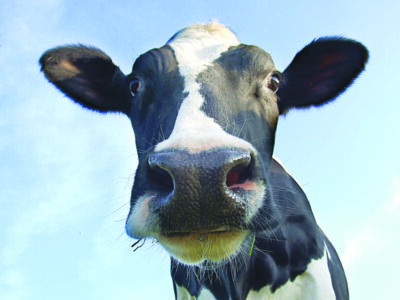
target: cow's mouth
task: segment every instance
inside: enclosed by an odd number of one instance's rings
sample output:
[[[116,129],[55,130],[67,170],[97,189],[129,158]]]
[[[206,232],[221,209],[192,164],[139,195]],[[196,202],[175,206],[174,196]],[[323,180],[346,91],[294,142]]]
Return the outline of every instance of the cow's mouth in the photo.
[[[222,234],[231,232],[234,230],[230,230],[222,227],[221,228],[209,230],[188,231],[186,232],[166,232],[161,234],[165,236],[165,237],[170,238],[175,237],[179,237],[179,236],[183,238],[187,236],[194,235],[199,235],[218,234]]]
[[[167,251],[180,261],[190,264],[197,264],[207,260],[217,262],[223,261],[223,260],[236,254],[240,249],[243,242],[248,235],[248,231],[244,230],[230,230],[222,228],[208,231],[184,232],[164,233],[158,237],[159,242],[165,247]]]

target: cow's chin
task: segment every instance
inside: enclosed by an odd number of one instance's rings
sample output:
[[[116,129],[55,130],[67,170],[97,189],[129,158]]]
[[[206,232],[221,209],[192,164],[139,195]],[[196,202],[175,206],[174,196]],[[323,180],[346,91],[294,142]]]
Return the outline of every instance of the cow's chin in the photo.
[[[248,231],[222,231],[184,233],[171,234],[158,236],[157,239],[170,254],[180,262],[191,265],[198,265],[205,261],[209,261],[219,263],[233,256],[238,253],[244,240],[248,235]]]

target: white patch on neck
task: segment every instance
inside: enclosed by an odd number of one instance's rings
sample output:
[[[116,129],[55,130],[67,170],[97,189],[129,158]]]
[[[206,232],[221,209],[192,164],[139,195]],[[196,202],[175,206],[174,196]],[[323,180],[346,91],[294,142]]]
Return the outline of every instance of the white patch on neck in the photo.
[[[235,35],[228,29],[224,26],[217,23],[213,23],[206,25],[195,25],[187,28],[177,34],[168,45],[174,50],[180,73],[184,80],[184,84],[185,88],[184,93],[188,93],[188,95],[181,105],[175,124],[173,131],[168,139],[158,144],[155,149],[156,152],[167,149],[176,148],[184,149],[193,152],[197,152],[221,146],[233,147],[234,146],[247,149],[254,149],[249,143],[227,133],[211,118],[207,116],[200,110],[205,100],[200,93],[200,85],[196,81],[197,76],[209,66],[224,52],[228,50],[229,47],[239,45],[239,41]]]
[[[298,276],[293,282],[290,281],[280,287],[273,293],[271,291],[269,286],[264,287],[259,291],[250,291],[246,299],[247,300],[269,299],[274,300],[285,300],[289,299],[294,300],[335,300],[336,298],[333,288],[330,274],[328,266],[328,257],[329,253],[327,248],[325,247],[324,256],[320,259],[311,261],[307,267],[307,269],[303,274]]]
[[[176,287],[177,292],[177,296],[176,298],[180,300],[211,300],[215,299],[215,298],[211,292],[208,289],[204,288],[203,287],[198,298],[195,297],[190,295],[190,294],[186,289],[185,287],[182,287],[174,283]]]

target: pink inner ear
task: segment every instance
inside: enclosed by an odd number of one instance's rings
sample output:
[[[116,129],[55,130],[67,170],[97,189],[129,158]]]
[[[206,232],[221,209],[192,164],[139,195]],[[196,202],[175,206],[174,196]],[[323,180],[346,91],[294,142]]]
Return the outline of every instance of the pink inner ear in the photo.
[[[305,90],[309,93],[317,93],[324,92],[326,91],[328,86],[327,85],[329,82],[329,77],[330,77],[335,74],[331,71],[325,71],[327,72],[322,72],[313,77],[311,81],[308,82],[307,86],[304,87],[304,91]]]
[[[320,68],[326,68],[345,60],[346,56],[342,53],[332,53],[324,55],[319,65]]]

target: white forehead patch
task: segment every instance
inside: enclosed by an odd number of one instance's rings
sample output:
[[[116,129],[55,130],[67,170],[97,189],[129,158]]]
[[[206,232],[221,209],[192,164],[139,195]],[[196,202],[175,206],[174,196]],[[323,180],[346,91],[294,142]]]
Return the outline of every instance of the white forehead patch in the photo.
[[[176,120],[175,125],[170,137],[156,146],[155,150],[160,151],[169,148],[186,148],[187,150],[196,152],[223,145],[249,147],[248,143],[227,133],[211,118],[200,110],[205,100],[200,93],[200,85],[196,81],[197,76],[209,66],[224,52],[230,47],[239,45],[240,43],[236,36],[227,28],[220,24],[214,22],[206,25],[197,25],[191,26],[181,31],[169,42],[169,46],[174,50],[181,76],[184,78],[184,92],[189,95],[182,103]]]
[[[174,44],[181,42],[188,43],[198,42],[202,42],[206,47],[206,43],[211,46],[217,44],[224,44],[229,46],[236,45],[240,43],[238,39],[234,33],[224,25],[220,24],[216,22],[212,22],[208,24],[199,24],[190,26],[182,30],[175,34],[173,38],[168,42],[169,45]]]

